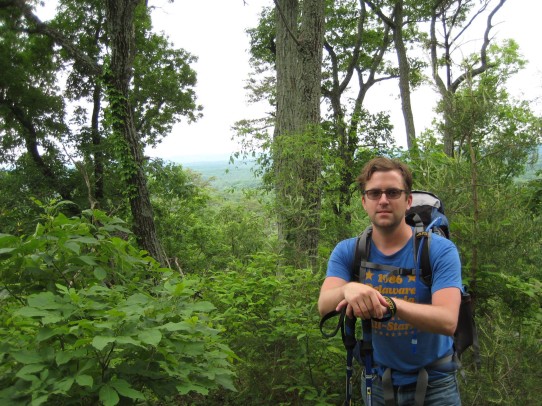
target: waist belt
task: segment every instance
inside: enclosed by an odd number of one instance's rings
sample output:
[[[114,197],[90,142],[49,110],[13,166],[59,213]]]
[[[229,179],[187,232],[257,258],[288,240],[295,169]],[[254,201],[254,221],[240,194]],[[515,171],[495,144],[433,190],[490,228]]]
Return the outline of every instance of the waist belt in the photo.
[[[457,369],[457,365],[455,361],[455,354],[450,354],[450,355],[443,357],[424,367],[418,371],[417,381],[415,385],[416,390],[415,395],[415,406],[423,406],[428,384],[428,370],[435,370],[445,372],[451,372]],[[395,406],[395,400],[394,387],[392,381],[392,368],[386,368],[382,377],[382,385],[385,404],[387,406]]]

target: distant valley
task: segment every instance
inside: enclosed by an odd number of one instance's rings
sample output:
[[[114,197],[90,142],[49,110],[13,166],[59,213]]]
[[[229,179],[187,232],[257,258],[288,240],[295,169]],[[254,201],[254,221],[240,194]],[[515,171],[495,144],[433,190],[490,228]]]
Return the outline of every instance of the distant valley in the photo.
[[[182,166],[200,174],[204,180],[209,181],[214,188],[221,191],[232,189],[236,190],[258,188],[261,184],[261,179],[255,177],[253,171],[255,164],[253,161],[231,164],[226,161],[213,161],[205,162],[201,162],[183,163]]]

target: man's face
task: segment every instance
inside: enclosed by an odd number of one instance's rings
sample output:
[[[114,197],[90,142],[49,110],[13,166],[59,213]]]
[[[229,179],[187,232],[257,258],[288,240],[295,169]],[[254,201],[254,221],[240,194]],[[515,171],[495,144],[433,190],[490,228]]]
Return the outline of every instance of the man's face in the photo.
[[[379,228],[383,230],[392,231],[398,227],[404,219],[406,211],[411,205],[412,198],[411,194],[407,196],[404,191],[398,199],[391,199],[384,193],[376,200],[371,200],[365,195],[362,196],[362,204],[375,228]],[[405,189],[402,175],[400,171],[396,170],[384,172],[380,171],[373,173],[365,188],[367,190]]]

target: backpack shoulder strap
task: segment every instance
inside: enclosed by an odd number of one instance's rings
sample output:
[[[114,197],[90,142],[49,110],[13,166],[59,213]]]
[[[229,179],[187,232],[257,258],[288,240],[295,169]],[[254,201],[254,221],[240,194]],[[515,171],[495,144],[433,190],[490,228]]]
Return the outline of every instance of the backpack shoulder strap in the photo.
[[[415,274],[415,268],[409,269],[390,265],[386,265],[370,262],[368,260],[370,252],[371,244],[372,226],[368,226],[356,239],[354,257],[351,270],[352,280],[355,281],[361,282],[365,281],[365,277],[367,269],[371,269],[385,271],[389,272],[392,275],[411,275]],[[415,248],[413,252],[417,252]]]
[[[431,243],[432,235],[432,231],[429,231],[426,240],[423,245],[420,259],[421,275],[422,282],[428,286],[432,286],[432,269],[430,261],[429,252]]]
[[[353,264],[352,265],[352,281],[360,281],[365,279],[365,267],[361,272],[361,266],[362,262],[366,262],[369,258],[370,246],[370,239],[372,232],[372,226],[368,226],[357,238],[356,241]],[[363,272],[363,275],[360,273]]]
[[[432,230],[426,230],[422,220],[418,214],[412,214],[410,220],[414,227],[414,259],[416,264],[420,266],[422,282],[428,286],[431,286],[432,282],[432,271],[429,254],[432,237]]]

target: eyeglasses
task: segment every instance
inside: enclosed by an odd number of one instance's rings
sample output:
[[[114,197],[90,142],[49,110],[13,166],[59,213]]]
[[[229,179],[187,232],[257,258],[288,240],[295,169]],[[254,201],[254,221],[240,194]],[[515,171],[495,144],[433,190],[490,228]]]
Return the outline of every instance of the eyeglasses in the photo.
[[[401,196],[403,192],[406,192],[406,190],[398,189],[394,188],[390,188],[390,189],[383,190],[377,189],[373,189],[364,191],[363,193],[368,199],[373,200],[378,200],[381,198],[382,194],[385,194],[388,199],[393,199],[393,200],[397,199]]]

